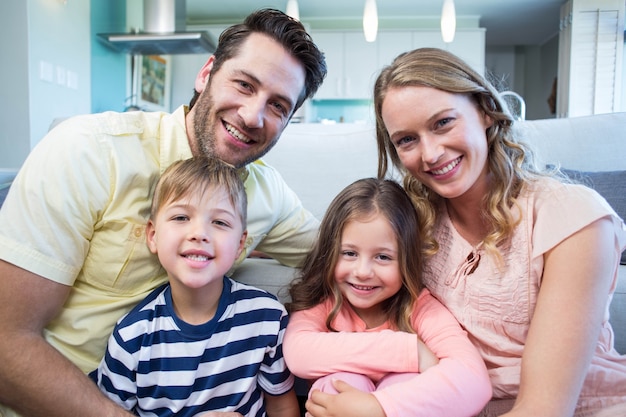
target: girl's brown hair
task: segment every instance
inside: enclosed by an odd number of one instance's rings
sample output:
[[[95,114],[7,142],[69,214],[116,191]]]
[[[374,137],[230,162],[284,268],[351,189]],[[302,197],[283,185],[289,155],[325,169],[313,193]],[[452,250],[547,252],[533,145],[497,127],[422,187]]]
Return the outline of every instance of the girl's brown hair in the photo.
[[[356,181],[340,192],[330,204],[321,223],[318,238],[312,250],[305,259],[301,272],[290,288],[291,302],[287,303],[288,310],[296,311],[310,308],[328,299],[333,300],[333,308],[326,321],[327,328],[333,332],[332,323],[342,306],[343,298],[335,280],[334,271],[340,252],[342,233],[347,223],[354,220],[370,218],[375,215],[382,215],[387,219],[397,238],[398,252],[398,262],[403,283],[402,289],[392,297],[385,301],[384,309],[390,321],[399,331],[414,332],[411,323],[411,316],[415,302],[422,288],[422,260],[417,213],[409,197],[399,184],[391,180],[368,178]]]

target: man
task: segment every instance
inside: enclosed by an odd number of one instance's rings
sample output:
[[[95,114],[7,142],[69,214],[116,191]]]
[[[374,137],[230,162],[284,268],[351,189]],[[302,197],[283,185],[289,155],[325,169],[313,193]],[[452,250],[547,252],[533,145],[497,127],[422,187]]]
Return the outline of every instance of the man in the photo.
[[[171,113],[106,113],[72,118],[53,129],[29,155],[0,211],[0,390],[0,414],[6,417],[16,415],[8,407],[25,416],[129,416],[102,395],[84,373],[94,370],[104,353],[106,341],[116,320],[167,278],[145,243],[145,226],[149,213],[152,189],[160,174],[174,161],[204,154],[241,168],[249,201],[248,218],[249,235],[240,261],[255,248],[290,266],[296,265],[313,241],[318,224],[274,169],[257,160],[273,147],[296,109],[317,90],[326,73],[325,60],[300,23],[278,11],[266,9],[251,14],[242,24],[231,27],[221,34],[217,50],[202,68],[195,81],[195,94],[188,109],[184,106]]]

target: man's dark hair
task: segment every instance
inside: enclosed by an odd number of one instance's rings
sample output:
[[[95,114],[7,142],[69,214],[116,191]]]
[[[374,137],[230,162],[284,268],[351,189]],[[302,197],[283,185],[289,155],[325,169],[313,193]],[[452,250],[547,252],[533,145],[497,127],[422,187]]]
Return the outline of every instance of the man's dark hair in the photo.
[[[327,71],[324,55],[317,47],[301,23],[278,10],[272,9],[261,9],[250,14],[241,24],[234,25],[224,30],[220,36],[217,48],[214,54],[215,58],[211,73],[217,72],[224,62],[236,56],[240,47],[250,34],[255,33],[265,34],[279,43],[298,61],[303,65],[305,72],[305,86],[297,101],[294,111],[298,109],[306,99],[312,97],[322,83]],[[192,108],[199,96],[199,92],[195,91],[188,107]]]

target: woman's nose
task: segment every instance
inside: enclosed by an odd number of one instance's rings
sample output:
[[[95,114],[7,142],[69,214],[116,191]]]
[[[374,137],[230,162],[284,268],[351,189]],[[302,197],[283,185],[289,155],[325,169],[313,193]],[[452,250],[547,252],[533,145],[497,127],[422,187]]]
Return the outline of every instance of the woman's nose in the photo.
[[[426,137],[420,140],[421,153],[423,162],[430,165],[435,164],[441,158],[444,153],[444,149],[442,145],[435,139]]]

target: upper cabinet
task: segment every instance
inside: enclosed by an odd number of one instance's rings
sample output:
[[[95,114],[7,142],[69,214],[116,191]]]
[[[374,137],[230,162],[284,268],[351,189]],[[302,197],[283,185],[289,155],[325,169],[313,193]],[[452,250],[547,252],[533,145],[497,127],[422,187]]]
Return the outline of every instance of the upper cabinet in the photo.
[[[328,74],[323,84],[315,95],[314,100],[351,99],[371,99],[375,80],[382,67],[390,64],[398,54],[420,47],[437,47],[449,50],[464,59],[478,71],[484,74],[485,50],[485,33],[483,28],[458,30],[453,43],[446,44],[442,41],[440,31],[428,30],[379,31],[376,41],[371,43],[365,41],[362,31],[340,31],[322,30],[312,31],[311,35],[318,46],[325,54],[328,68]]]

